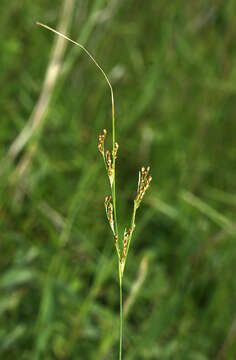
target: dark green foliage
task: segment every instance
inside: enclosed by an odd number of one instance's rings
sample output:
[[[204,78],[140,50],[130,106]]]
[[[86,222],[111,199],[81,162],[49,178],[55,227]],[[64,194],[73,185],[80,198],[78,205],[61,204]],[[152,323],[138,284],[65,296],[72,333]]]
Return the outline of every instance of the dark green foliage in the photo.
[[[137,215],[136,227],[124,280],[124,302],[128,298],[139,271],[142,258],[146,259],[147,271],[125,320],[124,360],[158,359],[163,360],[236,360],[236,293],[235,270],[236,151],[235,90],[236,70],[236,6],[235,1],[134,0],[126,1],[87,0],[76,1],[70,32],[72,38],[81,42],[88,48],[107,73],[114,87],[117,119],[117,140],[119,144],[117,167],[118,212],[124,227],[129,225],[140,167],[150,165],[153,179],[150,189]],[[7,151],[28,120],[41,91],[55,36],[34,24],[38,20],[56,27],[60,10],[57,1],[2,1],[0,5],[0,81],[0,157],[0,358],[5,360],[60,359],[103,360],[118,359],[119,300],[116,256],[111,234],[107,227],[103,203],[103,194],[109,193],[109,187],[97,148],[97,136],[104,127],[108,130],[108,143],[111,142],[111,118],[109,89],[102,76],[88,58],[72,45],[68,44],[61,71],[40,133],[30,140],[14,161],[7,162]],[[23,178],[17,178],[15,172],[20,160],[37,143],[37,148],[31,164]]]

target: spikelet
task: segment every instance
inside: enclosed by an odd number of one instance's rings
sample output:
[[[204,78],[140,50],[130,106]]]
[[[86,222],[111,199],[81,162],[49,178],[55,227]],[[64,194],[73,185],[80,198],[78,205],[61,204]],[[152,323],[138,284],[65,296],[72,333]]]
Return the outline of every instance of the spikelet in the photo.
[[[134,229],[134,225],[132,228],[131,226],[127,232],[125,228],[123,240],[123,248],[122,252],[120,249],[120,265],[121,275],[123,276],[124,269],[127,255],[128,253],[129,243],[131,239]]]
[[[148,175],[150,171],[150,167],[148,166],[145,170],[145,167],[142,167],[140,172],[139,173],[138,186],[136,199],[135,200],[134,199],[136,208],[138,208],[139,207],[145,193],[149,187],[152,179],[152,175]]]
[[[113,205],[111,201],[111,196],[106,196],[105,199],[104,204],[106,212],[107,218],[113,233],[115,235],[114,225],[113,210]]]
[[[117,157],[117,153],[119,146],[117,142],[115,142],[115,144],[114,149],[112,153],[113,157],[113,159],[116,159]]]
[[[103,129],[103,134],[99,134],[98,137],[99,142],[98,144],[98,148],[103,157],[104,157],[104,144],[107,132],[107,130],[105,129]]]
[[[105,156],[107,168],[107,171],[111,187],[112,187],[114,179],[114,175],[113,162],[111,156],[111,154],[109,150],[106,150]]]
[[[112,188],[114,180],[114,163],[117,158],[117,153],[119,145],[116,141],[113,149],[111,153],[109,150],[105,150],[105,148],[104,144],[107,133],[107,131],[105,128],[103,131],[103,134],[99,134],[98,138],[99,142],[98,145],[98,149],[102,155],[104,160],[108,176],[111,188]]]

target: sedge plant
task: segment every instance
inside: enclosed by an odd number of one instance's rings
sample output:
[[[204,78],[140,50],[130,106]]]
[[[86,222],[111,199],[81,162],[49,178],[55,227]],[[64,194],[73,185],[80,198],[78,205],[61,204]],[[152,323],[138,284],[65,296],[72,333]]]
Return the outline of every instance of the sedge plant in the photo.
[[[142,167],[139,172],[137,192],[133,205],[133,210],[129,228],[124,230],[124,234],[120,237],[118,231],[117,209],[116,198],[116,163],[118,148],[118,144],[116,141],[116,127],[115,116],[114,95],[112,86],[107,75],[88,50],[81,44],[71,39],[63,34],[48,26],[37,21],[37,24],[53,32],[80,47],[90,58],[103,75],[110,89],[111,97],[112,119],[112,147],[111,151],[105,148],[105,141],[107,133],[106,128],[98,137],[98,149],[102,156],[104,162],[106,173],[108,177],[110,186],[110,195],[106,196],[104,202],[106,214],[113,236],[115,249],[117,253],[120,296],[120,321],[119,344],[119,360],[122,360],[123,321],[123,291],[122,283],[128,254],[135,227],[136,212],[140,205],[144,195],[150,185],[152,178],[150,174],[150,167]]]

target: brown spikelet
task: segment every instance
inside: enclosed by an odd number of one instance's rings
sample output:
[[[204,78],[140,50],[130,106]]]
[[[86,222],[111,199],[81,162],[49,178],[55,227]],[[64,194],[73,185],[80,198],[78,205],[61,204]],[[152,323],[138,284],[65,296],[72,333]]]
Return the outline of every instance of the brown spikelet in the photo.
[[[115,235],[114,225],[113,210],[113,205],[111,201],[111,196],[106,196],[105,199],[104,204],[106,212],[107,218],[108,220],[113,233]]]
[[[150,169],[149,165],[145,170],[145,167],[142,167],[140,172],[139,173],[138,187],[137,191],[137,195],[135,200],[136,208],[138,208],[139,207],[145,193],[149,187],[152,179],[152,176],[150,175],[148,176]]]

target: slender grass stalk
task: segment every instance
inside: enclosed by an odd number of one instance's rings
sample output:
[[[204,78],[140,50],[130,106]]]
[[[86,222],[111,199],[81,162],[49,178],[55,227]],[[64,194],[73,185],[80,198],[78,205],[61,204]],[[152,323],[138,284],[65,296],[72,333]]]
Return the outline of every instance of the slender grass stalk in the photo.
[[[102,68],[97,62],[91,54],[84,46],[52,28],[47,25],[37,22],[37,24],[53,32],[76,45],[80,47],[90,58],[103,75],[110,89],[111,96],[112,118],[112,151],[107,150],[105,151],[104,146],[107,130],[103,129],[103,133],[98,136],[99,141],[98,148],[103,158],[111,189],[111,195],[105,197],[105,201],[104,203],[107,216],[114,237],[118,263],[120,297],[120,320],[119,343],[119,360],[122,360],[123,340],[123,305],[122,301],[123,293],[122,281],[128,253],[135,225],[136,212],[141,202],[144,195],[150,184],[152,177],[148,175],[151,167],[144,168],[143,166],[139,173],[139,177],[137,195],[134,201],[133,213],[132,216],[129,231],[124,230],[123,243],[119,240],[117,215],[116,194],[116,161],[118,148],[118,144],[116,141],[116,128],[114,98],[113,88],[106,74]]]
[[[120,332],[119,336],[120,334],[119,342],[120,340],[119,355],[119,360],[122,360],[122,351],[123,335],[123,308],[122,289],[123,291],[122,284],[122,279],[121,274],[119,269],[119,273],[120,281],[119,280],[120,288]]]

